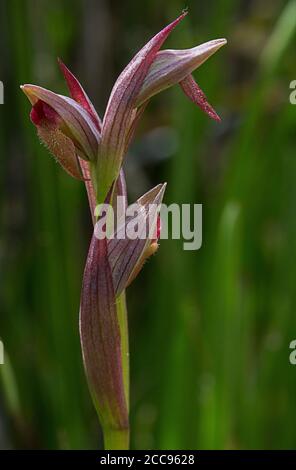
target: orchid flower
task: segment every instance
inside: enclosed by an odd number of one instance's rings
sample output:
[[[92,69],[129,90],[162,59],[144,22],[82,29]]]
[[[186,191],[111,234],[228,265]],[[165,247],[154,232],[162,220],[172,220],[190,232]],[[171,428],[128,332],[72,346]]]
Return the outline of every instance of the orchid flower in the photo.
[[[124,202],[122,212],[127,209],[127,196],[122,164],[137,125],[146,106],[152,96],[173,85],[179,84],[185,95],[215,121],[220,119],[193,78],[192,72],[202,64],[225,43],[225,39],[213,40],[187,50],[159,50],[167,37],[187,13],[184,13],[154,36],[134,57],[121,74],[112,89],[104,116],[101,120],[82,86],[66,66],[59,59],[59,64],[67,84],[71,98],[60,95],[39,86],[27,84],[21,87],[32,104],[30,116],[40,138],[63,168],[72,176],[85,182],[94,226],[102,220],[102,214],[95,214],[95,205],[108,202],[115,207],[116,197],[121,196]],[[146,259],[157,250],[160,233],[159,209],[165,190],[165,184],[160,184],[137,200],[140,209],[138,217],[144,228],[151,219],[150,206],[156,207],[152,215],[152,232],[142,237],[131,239],[118,236],[126,231],[127,225],[134,220],[130,216],[117,226],[112,238],[98,238],[94,229],[87,258],[82,285],[80,313],[80,336],[84,365],[91,395],[101,423],[104,435],[105,447],[111,449],[127,449],[129,444],[129,374],[127,318],[125,302],[125,290],[140,271]]]

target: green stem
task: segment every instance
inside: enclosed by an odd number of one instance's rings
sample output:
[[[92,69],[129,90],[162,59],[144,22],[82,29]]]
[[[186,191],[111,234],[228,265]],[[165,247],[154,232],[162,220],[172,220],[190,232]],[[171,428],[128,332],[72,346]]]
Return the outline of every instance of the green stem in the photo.
[[[126,400],[128,412],[129,412],[129,348],[128,325],[127,312],[125,291],[118,297],[116,306],[117,310],[118,321],[120,330],[121,342],[122,365],[124,386]]]
[[[129,448],[129,429],[118,430],[110,429],[105,429],[104,432],[104,446],[105,450],[128,450]]]
[[[128,327],[126,303],[125,292],[123,292],[118,298],[116,303],[117,315],[120,330],[121,346],[122,367],[123,377],[123,382],[126,402],[128,413],[129,411],[129,350],[128,331]],[[125,428],[119,429],[114,429],[107,427],[103,427],[104,441],[104,446],[105,450],[129,450],[129,425]]]

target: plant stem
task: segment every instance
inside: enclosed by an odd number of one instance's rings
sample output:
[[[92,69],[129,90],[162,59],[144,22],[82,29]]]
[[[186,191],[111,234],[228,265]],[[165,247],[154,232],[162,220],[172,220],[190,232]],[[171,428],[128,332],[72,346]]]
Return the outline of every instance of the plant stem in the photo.
[[[118,297],[117,304],[117,313],[121,339],[122,366],[123,374],[124,387],[127,406],[128,413],[129,411],[129,349],[128,326],[127,311],[126,304],[126,300],[125,291]]]
[[[123,292],[118,298],[116,304],[118,322],[120,330],[121,346],[122,367],[123,377],[123,381],[126,403],[127,409],[129,413],[129,350],[128,331],[128,327],[126,303],[125,292]],[[125,428],[119,429],[105,428],[103,429],[104,437],[104,446],[105,450],[129,450],[129,425]]]
[[[119,430],[109,429],[105,429],[104,432],[104,446],[105,450],[128,450],[129,448],[129,430],[128,428],[126,429]]]

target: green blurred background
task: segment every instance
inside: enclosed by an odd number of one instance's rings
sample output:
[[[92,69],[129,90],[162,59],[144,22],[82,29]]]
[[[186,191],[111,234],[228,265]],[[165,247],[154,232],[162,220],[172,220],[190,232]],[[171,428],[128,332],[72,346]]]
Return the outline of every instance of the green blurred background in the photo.
[[[296,190],[295,129],[296,107],[289,102],[290,82],[296,78],[295,57],[296,1],[271,0],[143,1],[99,0],[0,0],[0,76],[5,88],[5,104],[0,106],[1,203],[0,266],[0,336],[5,346],[5,365],[0,365],[0,448],[102,448],[102,438],[83,372],[78,333],[78,309],[82,273],[92,229],[83,185],[67,176],[39,143],[29,119],[29,104],[19,89],[19,84],[32,82],[62,93],[67,92],[56,63],[59,55],[79,78],[102,116],[113,83],[124,66],[147,40],[188,6],[189,14],[167,41],[165,48],[185,48],[219,37],[226,37],[229,43],[195,73],[196,79],[222,117],[222,124],[212,122],[175,87],[153,98],[146,111],[126,162],[127,179],[131,201],[158,182],[168,181],[165,202],[203,203],[203,247],[198,251],[183,251],[181,241],[162,241],[160,250],[128,290],[131,360],[131,413],[132,447],[142,449],[296,448],[296,368],[289,363],[289,344],[296,336]]]

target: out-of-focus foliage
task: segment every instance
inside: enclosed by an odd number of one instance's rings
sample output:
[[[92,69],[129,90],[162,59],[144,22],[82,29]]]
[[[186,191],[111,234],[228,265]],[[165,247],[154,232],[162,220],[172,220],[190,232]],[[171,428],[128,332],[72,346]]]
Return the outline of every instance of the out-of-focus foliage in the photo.
[[[154,98],[147,109],[126,164],[131,200],[161,180],[169,182],[166,202],[203,203],[203,247],[198,251],[183,251],[181,241],[162,241],[160,249],[128,291],[131,353],[131,407],[132,447],[137,448],[296,448],[296,371],[289,362],[289,344],[296,336],[296,184],[295,135],[296,107],[289,103],[289,83],[296,79],[295,58],[296,2],[275,0],[211,0],[187,1],[190,14],[171,36],[166,47],[185,48],[218,37],[226,37],[229,44],[195,73],[196,79],[222,117],[222,124],[212,122],[186,99],[177,87]],[[56,0],[2,0],[0,4],[0,79],[4,82],[5,104],[0,106],[1,201],[0,270],[0,335],[5,347],[5,365],[0,365],[0,448],[96,448],[102,445],[98,422],[88,392],[82,366],[77,324],[81,276],[91,234],[91,226],[83,184],[70,179],[39,144],[28,116],[29,106],[18,85],[33,82],[57,91],[66,92],[55,61],[58,55],[74,70],[102,114],[114,80],[135,52],[166,23],[177,16],[185,5],[182,1]]]

